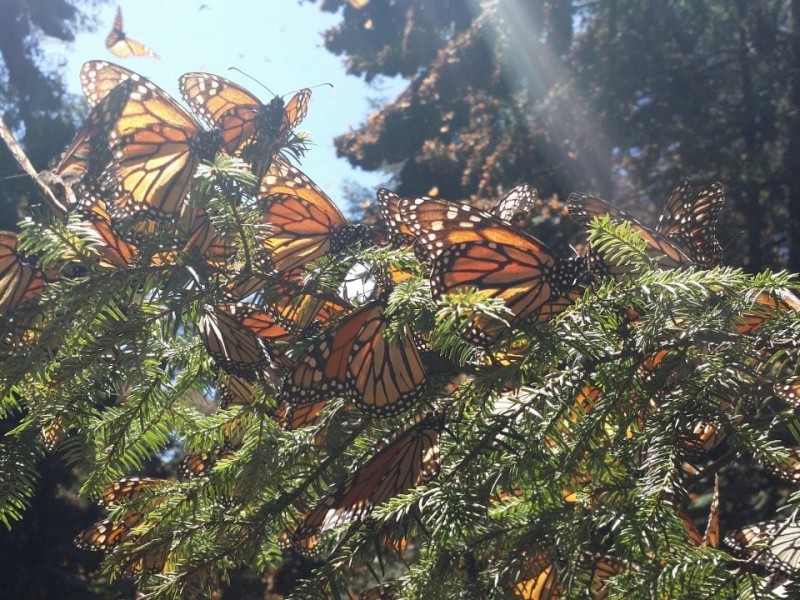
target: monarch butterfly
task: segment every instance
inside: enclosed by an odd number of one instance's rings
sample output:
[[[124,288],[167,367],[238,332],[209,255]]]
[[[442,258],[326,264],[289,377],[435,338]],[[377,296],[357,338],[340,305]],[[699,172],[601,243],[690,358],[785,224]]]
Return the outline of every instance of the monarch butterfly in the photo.
[[[275,158],[260,184],[259,195],[264,211],[264,222],[272,226],[273,233],[267,240],[275,269],[282,273],[293,271],[326,254],[342,252],[366,237],[369,231],[365,225],[347,223],[346,219],[328,196],[304,174],[280,158]]]
[[[12,232],[0,231],[0,316],[5,314],[24,302],[40,294],[44,288],[46,282],[43,272],[27,263],[17,251],[18,239],[16,234]]]
[[[52,453],[60,445],[67,436],[68,424],[68,419],[60,415],[54,418],[52,422],[41,428],[41,433],[44,444],[45,452]]]
[[[718,423],[701,421],[691,426],[683,426],[678,431],[678,436],[683,450],[688,453],[690,457],[701,457],[710,452],[720,444],[727,436],[725,429]]]
[[[47,184],[58,193],[59,203],[49,207],[56,217],[65,220],[69,210],[81,204],[91,203],[94,199],[84,197],[91,194],[105,193],[107,187],[113,187],[113,170],[111,166],[113,158],[109,145],[109,138],[129,98],[132,88],[132,82],[126,80],[112,90],[99,102],[95,105],[68,148],[64,151],[53,171],[44,171],[39,174]]]
[[[278,538],[278,545],[281,550],[286,551],[294,551],[302,557],[306,559],[317,559],[320,555],[320,551],[318,547],[318,537],[314,535],[294,543],[291,536],[293,530],[287,529],[280,534]]]
[[[528,219],[535,208],[538,201],[538,191],[527,184],[522,184],[515,187],[488,209],[488,213],[511,225],[519,227]],[[377,202],[389,230],[393,237],[393,243],[397,246],[406,246],[412,243],[417,238],[400,214],[400,205],[404,199],[382,188],[377,192]]]
[[[108,552],[123,542],[138,539],[141,534],[134,534],[132,529],[152,524],[142,520],[142,515],[137,512],[128,512],[121,521],[115,523],[112,519],[105,519],[95,523],[77,535],[74,542],[77,547],[84,550]],[[134,551],[134,557],[123,564],[122,569],[123,574],[130,576],[143,571],[149,571],[158,572],[164,569],[171,546],[171,541],[167,540]]]
[[[116,523],[111,519],[105,519],[95,523],[77,535],[74,542],[79,549],[88,550],[94,550],[107,552],[128,539],[132,539],[132,529],[142,522],[142,515],[137,512],[128,512],[122,520]]]
[[[566,202],[568,211],[571,217],[580,224],[585,226],[589,224],[593,218],[601,218],[607,215],[615,222],[626,221],[630,223],[633,230],[639,233],[647,245],[647,256],[656,261],[660,268],[690,267],[695,264],[675,243],[658,232],[647,227],[621,210],[599,198],[587,194],[571,193]],[[608,265],[592,250],[589,256],[594,270],[604,275],[618,276],[628,272],[630,268],[625,265]]]
[[[297,543],[311,536],[336,527],[348,521],[362,522],[370,514],[374,507],[435,477],[439,469],[439,436],[444,427],[444,417],[432,412],[414,426],[408,429],[393,442],[381,450],[308,514],[293,534],[293,542]]]
[[[195,72],[182,75],[179,81],[181,93],[186,102],[211,126],[221,129],[225,151],[232,155],[241,153],[244,159],[252,164],[254,173],[260,180],[278,148],[284,145],[295,127],[305,118],[311,93],[310,89],[303,89],[284,104],[283,99],[277,96],[266,105],[251,93],[232,81],[210,73]]]
[[[252,383],[245,378],[236,376],[226,375],[220,377],[217,382],[217,386],[220,408],[224,409],[234,405],[247,405],[252,403],[256,395],[256,391]]]
[[[770,571],[777,572],[787,576],[792,576],[800,566],[800,525],[786,521],[772,521],[749,525],[730,534],[723,539],[724,543],[731,548],[735,555],[762,566]]]
[[[100,498],[100,504],[107,506],[118,503],[122,500],[129,501],[134,501],[143,490],[156,488],[164,485],[169,482],[164,479],[153,478],[125,477],[108,483],[103,488]]]
[[[568,307],[578,296],[583,285],[584,271],[583,260],[558,258],[541,241],[495,217],[467,206],[437,199],[409,198],[398,202],[398,213],[413,234],[422,241],[433,261],[430,279],[434,299],[461,289],[475,287],[489,297],[502,299],[517,320],[530,319],[537,323],[547,322]],[[470,330],[462,334],[467,340],[477,344],[490,345],[502,332],[502,327],[488,326],[478,317]],[[393,195],[387,190],[379,190],[380,195]]]
[[[102,258],[101,264],[118,268],[125,268],[131,265],[138,254],[138,248],[122,239],[112,222],[111,218],[107,211],[105,201],[90,195],[86,197],[90,205],[80,210],[86,220],[82,227],[97,243],[97,250]]]
[[[233,456],[236,451],[242,447],[247,423],[247,416],[240,415],[222,424],[221,431],[224,440],[222,444],[211,449],[187,453],[178,467],[178,473],[181,478],[188,479],[209,475],[210,471],[219,460]]]
[[[258,336],[250,330],[244,327],[230,313],[228,304],[221,307],[205,306],[203,314],[198,324],[198,331],[208,351],[219,367],[231,374],[249,379],[270,379],[272,362],[265,346]]]
[[[557,569],[550,559],[543,555],[538,555],[525,563],[525,578],[520,580],[513,584],[512,590],[515,596],[528,600],[554,600],[560,597],[563,589],[557,580]]]
[[[116,17],[111,31],[106,38],[105,44],[108,50],[117,57],[126,58],[131,56],[158,59],[159,57],[156,53],[142,43],[127,37],[123,30],[123,20],[121,8],[118,7]]]
[[[117,185],[120,198],[115,204],[115,209],[125,214],[146,213],[156,218],[163,218],[179,213],[195,170],[201,160],[210,160],[222,146],[219,132],[203,130],[200,124],[171,97],[153,83],[123,67],[102,61],[89,61],[81,68],[81,81],[85,97],[93,105],[99,102],[117,85],[126,80],[133,81],[130,97],[111,134],[110,141],[113,154],[117,164]]]
[[[604,555],[597,559],[592,568],[592,572],[589,589],[592,600],[607,600],[609,592],[607,579],[619,573],[626,563],[618,558],[608,555]]]
[[[685,178],[672,192],[665,205],[656,227],[655,231],[676,244],[696,263],[705,268],[710,268],[718,264],[722,254],[722,249],[715,235],[717,218],[725,200],[724,190],[721,184],[713,183],[697,191],[689,178]]]
[[[794,446],[786,449],[787,455],[787,459],[783,462],[777,465],[773,463],[766,463],[767,470],[774,475],[792,483],[800,483],[800,446]]]
[[[800,312],[800,298],[787,290],[776,290],[771,293],[766,291],[761,291],[756,297],[752,307],[733,321],[738,333],[745,335],[756,335],[767,322],[776,318],[781,314],[787,312]]]
[[[795,407],[800,407],[800,376],[792,376],[777,381],[774,385],[774,391],[777,396],[787,403]]]
[[[389,320],[386,316],[382,300],[378,299],[365,305],[343,318],[310,347],[287,377],[283,387],[283,397],[289,404],[306,404],[328,399],[340,392],[355,402],[361,409],[376,416],[395,415],[411,406],[417,399],[426,384],[425,371],[410,330],[404,326],[399,340],[390,343],[385,336]]]

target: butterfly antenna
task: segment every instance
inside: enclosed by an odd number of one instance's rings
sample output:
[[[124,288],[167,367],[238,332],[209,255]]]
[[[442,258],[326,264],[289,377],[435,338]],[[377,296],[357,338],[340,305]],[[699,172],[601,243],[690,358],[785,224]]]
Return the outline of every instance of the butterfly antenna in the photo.
[[[247,73],[236,67],[229,67],[229,72],[230,70],[238,72],[256,83],[265,89],[274,96],[277,96],[270,88],[254,77]]]
[[[302,90],[300,89],[315,89],[319,87],[325,86],[329,86],[332,88],[335,86],[331,83],[327,82],[323,83],[317,84],[316,85],[305,88],[297,89],[292,91],[287,94],[286,95],[286,96],[297,93],[298,92]]]

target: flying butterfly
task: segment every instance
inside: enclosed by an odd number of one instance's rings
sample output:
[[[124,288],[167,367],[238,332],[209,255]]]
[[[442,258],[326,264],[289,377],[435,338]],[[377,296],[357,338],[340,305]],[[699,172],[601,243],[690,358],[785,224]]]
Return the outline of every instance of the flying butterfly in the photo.
[[[180,213],[197,165],[203,160],[211,160],[221,147],[220,132],[204,130],[200,124],[170,96],[153,83],[123,67],[102,61],[89,61],[83,65],[80,75],[85,98],[93,105],[101,101],[119,84],[129,80],[133,82],[129,98],[110,136],[111,147],[117,167],[116,171],[118,199],[113,208],[123,214],[136,214],[145,213],[156,218],[168,217]]]
[[[362,522],[374,508],[390,499],[430,480],[439,473],[439,436],[444,427],[444,417],[432,412],[381,450],[317,505],[304,519],[293,534],[293,543],[299,543],[309,537],[351,521]]]
[[[493,216],[468,206],[437,199],[423,198],[408,198],[398,201],[398,214],[414,236],[424,244],[432,260],[430,280],[433,296],[438,299],[447,294],[469,288],[476,288],[488,297],[502,299],[516,320],[531,320],[537,324],[549,321],[568,307],[579,295],[584,285],[585,271],[582,259],[558,257],[541,241]],[[478,316],[468,331],[461,333],[467,340],[480,345],[490,345],[502,334],[504,327],[488,324]],[[388,190],[379,190],[379,195],[392,196]]]
[[[142,43],[127,36],[123,30],[123,20],[121,7],[118,7],[117,12],[112,29],[106,38],[105,43],[108,50],[117,57],[126,58],[131,56],[158,59],[159,57],[156,53]]]
[[[43,272],[27,262],[17,249],[18,243],[17,235],[12,232],[0,231],[0,315],[4,315],[24,302],[33,298],[41,293],[46,283],[45,277]]]
[[[304,404],[321,402],[341,393],[353,401],[364,411],[376,416],[388,416],[397,414],[410,407],[418,398],[426,384],[426,374],[411,331],[404,326],[399,340],[391,341],[386,339],[386,331],[390,321],[386,315],[382,298],[364,305],[342,319],[307,350],[285,380],[282,396],[288,404]]]
[[[179,81],[181,93],[186,102],[212,127],[218,128],[222,133],[224,148],[228,154],[235,155],[241,154],[244,160],[252,164],[254,173],[260,180],[275,154],[286,142],[293,131],[306,116],[311,92],[308,88],[296,93],[286,104],[282,98],[277,96],[267,104],[263,104],[256,96],[232,81],[209,73],[193,72],[182,75]]]
[[[771,521],[749,525],[730,534],[724,538],[723,542],[733,550],[734,555],[761,566],[770,571],[779,573],[791,577],[800,566],[800,525],[792,522]]]
[[[259,190],[264,222],[272,227],[272,233],[266,241],[271,252],[274,268],[281,273],[290,272],[303,267],[312,261],[325,255],[343,252],[360,241],[368,240],[369,229],[364,225],[348,223],[331,199],[307,176],[287,162],[276,158],[261,181]]]
[[[647,246],[646,254],[662,268],[674,268],[695,266],[694,261],[680,248],[672,241],[660,233],[649,228],[616,207],[597,197],[586,194],[572,193],[568,198],[566,203],[569,214],[579,224],[586,226],[595,218],[602,218],[607,215],[614,223],[629,222],[633,230],[640,234]],[[593,249],[589,253],[590,266],[601,275],[608,275],[616,277],[627,273],[631,268],[626,265],[609,265],[599,257]]]
[[[672,192],[665,205],[655,229],[660,234],[677,245],[696,263],[704,268],[711,268],[718,265],[723,251],[716,237],[716,223],[725,199],[724,190],[721,184],[716,182],[703,187],[698,191],[687,177]]]

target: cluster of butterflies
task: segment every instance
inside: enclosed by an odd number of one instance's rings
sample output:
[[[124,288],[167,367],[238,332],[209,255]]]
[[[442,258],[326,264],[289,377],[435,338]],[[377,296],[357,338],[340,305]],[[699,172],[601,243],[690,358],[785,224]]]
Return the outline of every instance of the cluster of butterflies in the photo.
[[[311,425],[331,399],[344,397],[359,411],[376,418],[396,416],[420,404],[430,382],[426,350],[409,323],[396,324],[386,309],[393,287],[410,276],[395,268],[380,281],[373,298],[354,308],[335,293],[306,286],[302,275],[314,261],[351,250],[357,244],[413,250],[428,269],[433,299],[476,290],[482,299],[498,301],[508,312],[503,321],[477,313],[457,333],[470,344],[485,348],[498,343],[513,327],[546,323],[568,308],[593,280],[625,275],[631,267],[607,262],[590,246],[579,256],[560,256],[521,227],[538,202],[535,190],[519,185],[487,211],[437,198],[401,197],[384,188],[376,197],[386,229],[349,222],[324,191],[278,153],[296,138],[294,131],[306,114],[311,91],[302,89],[287,102],[277,97],[267,104],[233,82],[207,73],[188,73],[179,78],[182,96],[208,128],[164,91],[136,73],[104,61],[90,61],[80,70],[84,93],[93,109],[80,131],[52,170],[42,174],[26,167],[38,183],[53,215],[62,220],[79,218],[102,268],[117,269],[200,261],[206,271],[226,273],[225,301],[204,305],[196,330],[219,371],[219,388],[223,405],[253,403],[257,384],[275,391],[282,402],[273,417],[290,429]],[[363,522],[378,505],[433,478],[439,471],[439,438],[446,421],[441,412],[416,416],[412,424],[307,512],[287,538],[297,548],[313,548],[318,534],[343,524]],[[697,189],[688,179],[673,191],[655,228],[649,228],[598,197],[573,193],[566,202],[570,216],[582,225],[603,217],[628,225],[642,237],[647,256],[661,267],[714,267],[723,254],[714,229],[725,196],[719,183]],[[254,192],[241,192],[253,199],[267,234],[249,252],[249,260],[232,274],[228,262],[247,244],[234,233],[217,231],[205,211],[188,200],[198,166],[221,152],[246,161],[259,182]],[[19,251],[15,233],[1,232],[0,237],[0,314],[12,317],[30,305],[57,274],[41,271]],[[142,514],[132,510],[125,519],[99,522],[78,536],[79,546],[104,551],[133,538]],[[743,320],[738,331],[751,334],[781,311],[800,311],[800,300],[790,295],[779,298],[765,294],[757,299],[758,310]],[[796,567],[800,552],[785,560],[780,541],[767,542],[752,530],[741,530],[731,543],[742,552],[758,553]],[[132,502],[142,491],[167,485],[161,480],[128,479],[111,484],[103,495],[105,503]],[[187,476],[203,475],[236,441],[229,447],[188,456],[182,468]],[[169,544],[130,565],[130,572],[161,569],[169,552]],[[797,405],[800,382],[792,377],[776,384],[776,394]],[[718,432],[713,425],[700,424],[693,434],[704,450]],[[535,584],[524,598],[556,598],[558,587]],[[166,232],[173,245],[144,253],[148,241]],[[555,569],[544,566],[534,580],[555,578]],[[311,339],[302,352],[293,352],[299,341]],[[651,370],[662,360],[653,356]]]

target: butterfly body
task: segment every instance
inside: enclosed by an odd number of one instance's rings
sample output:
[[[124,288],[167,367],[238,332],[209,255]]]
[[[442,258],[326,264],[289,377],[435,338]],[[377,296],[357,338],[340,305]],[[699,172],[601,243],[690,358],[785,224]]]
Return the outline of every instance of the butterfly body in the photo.
[[[565,259],[558,257],[542,242],[496,217],[467,206],[443,200],[427,198],[398,198],[387,190],[379,190],[379,197],[384,196],[383,204],[395,203],[398,221],[424,245],[432,261],[431,290],[435,299],[460,290],[475,288],[488,297],[501,299],[512,313],[515,320],[530,319],[537,323],[546,322],[561,312],[578,297],[584,284],[585,272],[582,261],[571,258]],[[485,323],[484,319],[476,318],[471,328],[462,334],[468,341],[483,345],[491,344],[505,328]]]
[[[349,223],[326,193],[305,175],[286,161],[276,158],[260,183],[259,199],[263,208],[264,222],[272,227],[272,235],[266,240],[272,255],[273,265],[278,272],[287,273],[303,267],[314,260],[327,254],[345,251],[360,241],[369,239],[370,229],[363,225]]]
[[[239,155],[253,166],[253,172],[260,179],[268,167],[274,154],[287,140],[292,131],[306,115],[311,92],[307,89],[302,90],[287,102],[277,96],[265,105],[255,96],[234,82],[213,74],[199,72],[185,73],[180,79],[180,89],[185,100],[208,124],[219,129],[222,133],[224,149],[231,155]]]

